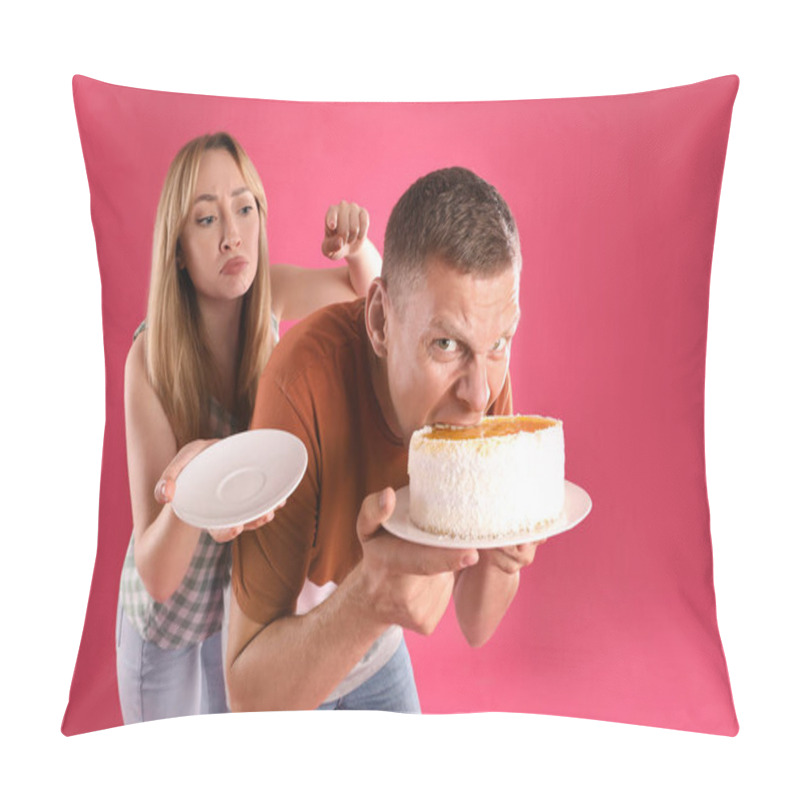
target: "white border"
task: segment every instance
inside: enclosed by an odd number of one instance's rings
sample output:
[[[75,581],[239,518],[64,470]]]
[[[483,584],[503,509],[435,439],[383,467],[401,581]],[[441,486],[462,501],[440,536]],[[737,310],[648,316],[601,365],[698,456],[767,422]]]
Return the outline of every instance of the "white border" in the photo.
[[[77,1],[4,10],[3,83],[3,221],[2,328],[5,537],[1,604],[7,621],[3,665],[6,735],[3,784],[19,797],[78,791],[88,797],[238,794],[257,790],[268,796],[309,796],[341,786],[353,797],[449,794],[469,787],[471,796],[586,796],[612,789],[616,797],[785,796],[798,788],[790,747],[798,704],[795,658],[798,524],[789,502],[798,483],[798,303],[796,98],[797,44],[785,4],[768,0],[756,10],[725,2],[624,3],[406,2],[388,7],[378,2],[174,4],[146,0],[124,6]],[[354,714],[343,720],[324,715],[286,714],[167,721],[65,739],[59,732],[80,637],[95,554],[104,399],[100,295],[87,186],[70,96],[73,72],[115,83],[165,90],[310,100],[464,100],[607,94],[663,88],[736,72],[743,80],[734,110],[712,274],[707,397],[707,461],[719,620],[742,730],[735,739],[570,719],[517,715],[484,715],[414,719]]]

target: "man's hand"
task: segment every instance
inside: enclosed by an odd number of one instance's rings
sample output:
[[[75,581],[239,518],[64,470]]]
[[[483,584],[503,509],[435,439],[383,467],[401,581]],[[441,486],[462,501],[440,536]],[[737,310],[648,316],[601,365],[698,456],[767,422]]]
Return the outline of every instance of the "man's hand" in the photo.
[[[325,223],[325,233],[322,245],[322,251],[324,255],[332,260],[337,260],[351,256],[358,252],[366,239],[369,223],[369,216],[368,211],[354,203],[343,201],[336,205],[330,206],[326,214]]]
[[[478,562],[478,552],[474,549],[456,549],[429,547],[402,540],[383,530],[381,526],[393,513],[396,500],[394,490],[387,488],[364,499],[357,521],[357,535],[362,545],[363,559],[359,567],[363,575],[365,611],[384,624],[397,624],[415,632],[427,635],[433,632],[446,609],[452,594],[456,572]]]
[[[512,575],[533,562],[537,546],[543,544],[547,539],[501,548],[494,548],[483,551],[482,557],[488,564],[497,568],[507,574]]]

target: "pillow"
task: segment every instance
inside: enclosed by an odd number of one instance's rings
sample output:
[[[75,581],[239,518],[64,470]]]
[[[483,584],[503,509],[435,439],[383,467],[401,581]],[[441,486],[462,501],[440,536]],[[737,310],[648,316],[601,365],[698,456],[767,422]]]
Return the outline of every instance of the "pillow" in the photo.
[[[687,86],[629,95],[545,100],[442,103],[303,103],[175,94],[119,87],[76,75],[73,82],[75,106],[89,185],[101,280],[107,392],[97,554],[86,619],[62,730],[68,735],[122,724],[116,688],[114,633],[120,571],[131,528],[124,434],[123,367],[133,332],[144,317],[155,207],[168,164],[183,143],[202,133],[226,129],[241,141],[263,178],[269,202],[268,234],[272,261],[327,267],[319,251],[321,219],[328,204],[351,198],[371,211],[371,237],[379,248],[391,206],[417,176],[452,163],[469,167],[497,187],[517,217],[522,246],[521,321],[511,360],[516,412],[542,413],[564,419],[568,478],[588,490],[594,506],[585,523],[541,546],[511,608],[491,641],[476,651],[464,644],[450,608],[432,637],[407,636],[424,713],[511,711],[579,717],[733,736],[739,730],[716,615],[704,453],[704,380],[710,269],[726,147],[738,77],[727,76]]]

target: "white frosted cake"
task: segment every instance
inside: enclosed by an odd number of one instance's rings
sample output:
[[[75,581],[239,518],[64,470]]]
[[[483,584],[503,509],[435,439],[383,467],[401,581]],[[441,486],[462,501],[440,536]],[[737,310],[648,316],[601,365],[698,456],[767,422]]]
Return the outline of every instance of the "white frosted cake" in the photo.
[[[565,495],[565,460],[563,423],[543,416],[485,417],[480,424],[471,427],[429,426],[414,432],[410,442],[408,463],[409,483],[409,517],[415,526],[430,533],[473,541],[503,538],[527,532],[533,533],[562,515]]]

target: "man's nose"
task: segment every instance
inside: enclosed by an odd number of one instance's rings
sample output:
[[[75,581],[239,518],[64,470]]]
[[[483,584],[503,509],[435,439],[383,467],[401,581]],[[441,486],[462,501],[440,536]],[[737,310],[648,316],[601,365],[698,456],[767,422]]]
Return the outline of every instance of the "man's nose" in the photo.
[[[476,355],[470,361],[465,372],[460,378],[457,388],[457,398],[467,405],[469,410],[482,413],[486,410],[490,396],[490,389],[488,379],[488,372],[485,358]]]

